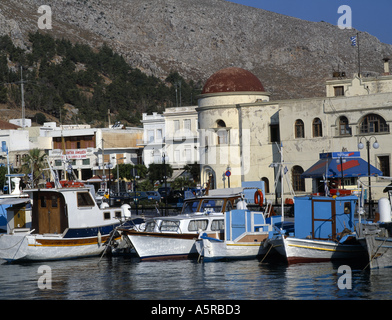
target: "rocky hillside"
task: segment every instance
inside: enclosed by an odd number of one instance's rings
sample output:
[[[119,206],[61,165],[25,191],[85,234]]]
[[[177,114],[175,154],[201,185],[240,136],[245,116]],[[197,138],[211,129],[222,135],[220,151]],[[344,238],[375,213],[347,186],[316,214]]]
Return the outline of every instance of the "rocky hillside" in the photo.
[[[46,0],[45,4],[51,6],[53,14],[51,30],[41,30],[56,37],[61,37],[98,47],[105,43],[119,53],[134,67],[140,68],[143,72],[164,78],[173,70],[178,71],[184,78],[204,81],[217,70],[230,66],[242,67],[257,75],[267,90],[273,93],[272,99],[289,98],[297,98],[324,95],[324,79],[331,77],[333,71],[344,71],[350,76],[357,71],[357,60],[356,49],[351,47],[349,39],[357,30],[341,30],[336,26],[323,22],[314,23],[221,0]],[[0,34],[9,34],[17,46],[28,47],[27,34],[38,30],[37,20],[42,15],[37,12],[42,0],[0,0]],[[382,58],[392,54],[392,46],[384,44],[369,34],[360,32],[362,70],[364,75],[375,75],[383,72]]]

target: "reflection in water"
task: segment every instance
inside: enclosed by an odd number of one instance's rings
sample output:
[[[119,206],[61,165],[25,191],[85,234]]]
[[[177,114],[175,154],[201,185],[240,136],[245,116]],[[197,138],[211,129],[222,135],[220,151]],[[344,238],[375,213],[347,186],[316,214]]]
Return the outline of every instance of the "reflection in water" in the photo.
[[[0,265],[0,282],[1,286],[0,299],[98,299],[179,300],[218,300],[227,299],[231,300],[290,299],[391,299],[392,295],[389,289],[392,282],[392,269],[362,271],[363,266],[350,265],[352,272],[352,290],[340,290],[337,283],[340,276],[338,272],[339,264],[325,263],[299,264],[287,266],[283,263],[260,263],[256,260],[244,261],[201,263],[194,261],[178,261],[140,262],[137,258],[109,257],[101,260],[94,258],[40,263],[6,264]],[[52,289],[41,290],[38,286],[38,281],[42,274],[38,273],[38,267],[43,264],[51,267]]]

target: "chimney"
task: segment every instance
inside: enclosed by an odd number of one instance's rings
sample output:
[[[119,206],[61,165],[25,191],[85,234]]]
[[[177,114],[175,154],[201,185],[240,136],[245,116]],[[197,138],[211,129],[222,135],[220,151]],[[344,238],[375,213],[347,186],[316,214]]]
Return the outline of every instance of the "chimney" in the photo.
[[[390,75],[390,69],[389,62],[390,58],[388,57],[386,57],[383,59],[384,63],[384,74],[382,75]]]

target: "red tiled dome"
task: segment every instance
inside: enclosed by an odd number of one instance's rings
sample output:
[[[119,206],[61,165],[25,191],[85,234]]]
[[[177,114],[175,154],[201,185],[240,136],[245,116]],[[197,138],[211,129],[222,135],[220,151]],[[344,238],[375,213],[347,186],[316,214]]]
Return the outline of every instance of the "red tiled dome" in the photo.
[[[242,68],[231,67],[220,70],[212,75],[206,82],[203,88],[202,94],[214,93],[227,92],[239,92],[248,91],[263,92],[265,91],[263,86],[259,79],[252,73]]]

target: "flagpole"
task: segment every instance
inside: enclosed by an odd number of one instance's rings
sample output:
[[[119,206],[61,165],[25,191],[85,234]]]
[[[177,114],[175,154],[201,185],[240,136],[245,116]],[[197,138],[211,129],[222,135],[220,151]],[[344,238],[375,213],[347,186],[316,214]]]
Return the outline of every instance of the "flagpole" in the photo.
[[[357,33],[357,38],[358,54],[358,76],[360,79],[361,75],[361,70],[360,55],[360,46],[359,37],[359,33]]]
[[[284,165],[283,152],[283,144],[281,141],[281,146],[280,150],[281,156],[281,209],[282,223],[284,220],[284,199],[283,201],[284,193],[284,185],[283,181],[284,175],[284,170],[283,163]]]

